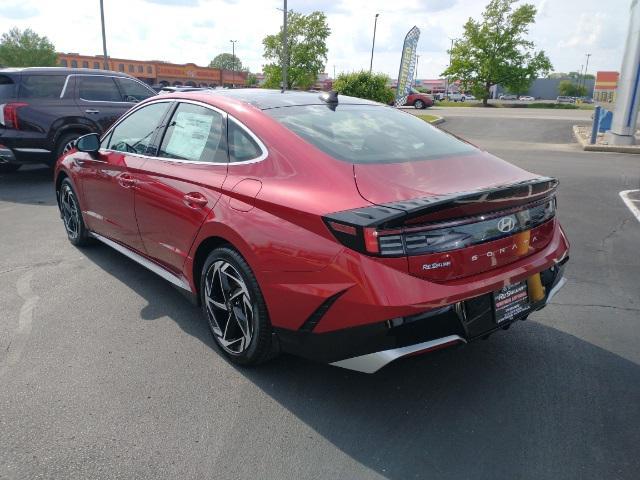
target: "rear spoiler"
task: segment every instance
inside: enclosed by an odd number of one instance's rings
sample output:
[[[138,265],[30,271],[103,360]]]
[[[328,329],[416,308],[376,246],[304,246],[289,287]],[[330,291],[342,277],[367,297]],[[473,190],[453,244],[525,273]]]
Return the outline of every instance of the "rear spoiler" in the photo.
[[[384,229],[395,228],[409,224],[427,223],[448,219],[459,218],[482,213],[490,212],[527,204],[553,196],[559,183],[557,179],[549,177],[539,177],[534,179],[483,189],[438,196],[425,197],[376,205],[324,215],[324,219],[364,228],[373,228]]]

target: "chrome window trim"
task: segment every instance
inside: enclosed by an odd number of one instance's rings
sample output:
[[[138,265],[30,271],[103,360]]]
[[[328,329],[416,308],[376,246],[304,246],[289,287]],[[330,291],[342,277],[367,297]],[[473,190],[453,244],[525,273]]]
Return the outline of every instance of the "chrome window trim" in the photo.
[[[63,88],[63,95],[65,91],[70,76],[79,77],[105,77],[114,79],[121,78],[134,81],[145,87],[153,93],[149,98],[158,94],[147,85],[143,82],[139,81],[138,79],[120,76],[115,75],[97,74],[92,75],[90,74],[71,74],[67,76],[67,79]],[[86,102],[97,103],[105,103],[126,104],[130,104],[135,102],[116,101],[102,100],[88,100],[78,96],[79,99]],[[116,87],[119,88],[117,84],[116,82]]]
[[[195,100],[178,98],[160,98],[134,107],[114,123],[103,135],[100,140],[102,142],[111,132],[114,129],[127,118],[139,109],[152,104],[164,102],[180,103],[189,103],[207,108],[221,114],[227,121],[230,118],[254,139],[261,150],[261,155],[253,159],[241,162],[204,162],[189,160],[152,156],[101,148],[100,152],[113,152],[130,155],[147,159],[173,163],[222,166],[243,165],[255,163],[265,160],[269,153],[267,148],[261,140],[245,125],[234,116],[223,110],[207,103]]]
[[[69,80],[69,77],[72,75],[67,75],[59,98],[62,99],[64,96],[65,95]]]

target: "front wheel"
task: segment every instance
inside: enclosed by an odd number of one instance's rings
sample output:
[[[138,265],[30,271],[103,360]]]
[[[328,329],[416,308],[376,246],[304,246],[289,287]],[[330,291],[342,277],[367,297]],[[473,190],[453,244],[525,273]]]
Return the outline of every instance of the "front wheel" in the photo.
[[[265,302],[256,279],[249,265],[237,251],[229,247],[222,247],[211,251],[205,263],[201,274],[200,293],[203,312],[216,343],[227,358],[237,365],[255,365],[270,359],[272,355],[272,333]]]
[[[424,109],[425,107],[425,103],[421,100],[416,100],[414,104],[414,107],[417,109]]]
[[[89,244],[91,240],[88,230],[84,224],[78,199],[71,183],[70,179],[63,179],[59,193],[59,206],[61,215],[69,241],[76,246],[84,246]]]

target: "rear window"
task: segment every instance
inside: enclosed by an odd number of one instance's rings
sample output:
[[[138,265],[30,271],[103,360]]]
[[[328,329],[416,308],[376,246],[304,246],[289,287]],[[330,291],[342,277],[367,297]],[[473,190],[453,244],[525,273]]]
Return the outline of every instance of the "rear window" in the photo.
[[[78,88],[79,96],[82,100],[93,101],[122,102],[122,98],[113,78],[104,76],[78,76]]]
[[[67,77],[66,75],[23,75],[21,83],[20,94],[20,99],[59,99]]]
[[[5,99],[11,99],[15,97],[15,84],[12,78],[6,75],[0,75],[0,100]]]
[[[264,112],[277,120],[290,130],[332,157],[352,163],[391,163],[430,159],[465,154],[474,152],[475,148],[429,125],[424,121],[410,114],[399,111],[389,107],[372,105],[339,105],[335,108],[324,105],[311,105],[269,109]]]

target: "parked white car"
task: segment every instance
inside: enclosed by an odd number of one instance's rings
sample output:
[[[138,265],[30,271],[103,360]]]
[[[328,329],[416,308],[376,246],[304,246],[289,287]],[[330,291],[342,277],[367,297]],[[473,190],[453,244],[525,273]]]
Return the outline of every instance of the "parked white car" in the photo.
[[[534,97],[530,96],[521,96],[520,99],[522,101],[534,101],[535,99]]]

